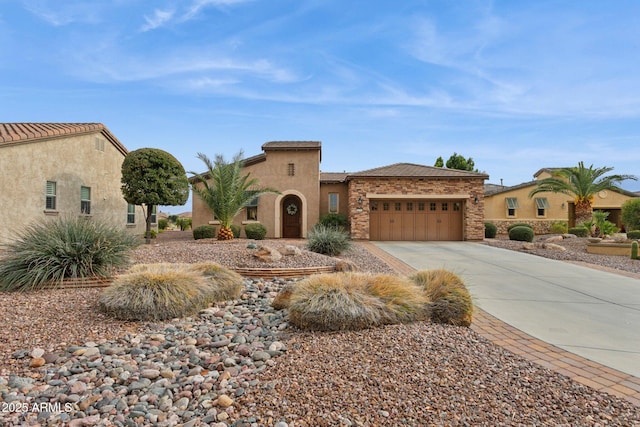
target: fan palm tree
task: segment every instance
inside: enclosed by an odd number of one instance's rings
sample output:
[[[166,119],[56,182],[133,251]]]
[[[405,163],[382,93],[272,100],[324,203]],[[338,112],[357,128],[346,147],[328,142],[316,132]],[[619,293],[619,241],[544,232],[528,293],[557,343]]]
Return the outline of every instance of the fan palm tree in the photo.
[[[216,218],[220,221],[221,227],[217,235],[218,240],[230,240],[234,237],[230,227],[235,216],[253,200],[263,194],[270,193],[280,194],[278,190],[266,187],[259,187],[257,178],[250,178],[250,174],[242,175],[242,150],[229,163],[225,161],[222,155],[216,155],[215,161],[211,161],[205,154],[199,153],[197,157],[204,162],[208,170],[204,175],[193,172],[197,181],[193,187],[193,192],[198,195],[213,212]]]
[[[617,184],[625,180],[637,180],[637,177],[630,175],[615,175],[603,176],[614,169],[610,167],[594,168],[592,164],[589,168],[584,167],[584,162],[580,161],[577,167],[570,167],[558,169],[551,177],[540,180],[535,188],[529,193],[529,198],[541,192],[549,192],[565,194],[574,197],[576,224],[591,220],[593,213],[593,202],[595,194],[604,190],[620,190]]]

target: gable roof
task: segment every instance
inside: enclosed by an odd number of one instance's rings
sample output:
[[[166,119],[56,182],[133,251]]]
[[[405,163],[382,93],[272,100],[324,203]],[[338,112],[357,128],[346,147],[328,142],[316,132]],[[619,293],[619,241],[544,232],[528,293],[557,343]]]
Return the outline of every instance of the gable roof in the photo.
[[[524,188],[536,186],[540,181],[535,180],[533,181],[526,182],[512,186],[504,186],[493,184],[485,184],[484,191],[485,197],[488,197]],[[621,194],[630,197],[638,197],[639,194],[619,188],[611,190]]]
[[[345,182],[348,176],[349,175],[345,172],[341,173],[333,172],[321,172],[320,175],[320,181],[326,183],[341,183]]]
[[[0,123],[0,148],[10,145],[37,142],[52,139],[92,133],[100,133],[109,141],[124,155],[129,154],[127,149],[102,123]]]
[[[348,174],[348,178],[359,178],[392,177],[415,178],[433,178],[437,179],[456,178],[466,178],[489,179],[488,174],[438,167],[428,166],[409,163],[398,163],[354,173]]]

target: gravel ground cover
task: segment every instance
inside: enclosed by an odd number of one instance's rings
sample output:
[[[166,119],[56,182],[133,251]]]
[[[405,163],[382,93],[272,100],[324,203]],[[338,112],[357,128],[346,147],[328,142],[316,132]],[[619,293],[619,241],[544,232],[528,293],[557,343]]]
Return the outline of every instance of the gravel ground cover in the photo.
[[[268,304],[287,280],[246,279],[242,298],[212,306],[196,317],[158,324],[114,321],[103,316],[94,308],[100,289],[49,290],[22,294],[0,293],[0,307],[4,320],[0,343],[0,424],[5,425],[114,425],[307,426],[545,425],[640,425],[640,409],[628,402],[591,389],[512,354],[466,328],[447,327],[424,322],[355,332],[307,333],[295,330],[286,323],[286,310],[275,311]],[[190,241],[171,233],[154,244],[137,249],[134,258],[136,263],[215,261],[227,266],[248,265],[254,260],[246,256],[246,240],[229,243]],[[636,264],[621,257],[592,257],[584,251],[584,239],[564,239],[567,252],[533,249],[532,254],[558,259],[586,262],[639,274]],[[366,271],[390,272],[390,267],[357,245],[355,251],[345,256]],[[320,266],[337,260],[307,253],[300,258],[287,257],[286,266]],[[492,238],[489,244],[522,251],[521,244]],[[263,242],[277,246],[287,243],[303,245],[300,241],[279,241]]]

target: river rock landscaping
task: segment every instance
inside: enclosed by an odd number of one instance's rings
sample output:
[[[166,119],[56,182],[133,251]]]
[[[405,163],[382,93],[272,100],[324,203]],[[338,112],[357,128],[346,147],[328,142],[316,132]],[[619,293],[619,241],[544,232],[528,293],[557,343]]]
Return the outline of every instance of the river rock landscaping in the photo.
[[[63,289],[21,293],[0,293],[0,307],[5,321],[0,341],[0,421],[3,425],[68,426],[307,426],[548,425],[627,426],[640,425],[640,408],[624,400],[594,390],[515,355],[477,335],[472,329],[421,322],[356,331],[324,333],[301,332],[287,323],[287,310],[275,310],[270,303],[282,288],[300,279],[244,279],[240,299],[215,304],[192,317],[154,323],[116,321],[98,312],[96,305],[101,288]],[[138,248],[133,256],[136,263],[213,261],[228,267],[253,265],[254,260],[248,255],[246,240],[227,242],[158,239],[157,243]],[[363,271],[390,273],[391,268],[356,243],[352,252],[342,256]],[[285,265],[318,266],[340,260],[303,251],[300,257],[283,257]],[[278,247],[286,242],[265,242]],[[552,256],[569,253],[555,250]],[[287,242],[304,248],[302,242]]]

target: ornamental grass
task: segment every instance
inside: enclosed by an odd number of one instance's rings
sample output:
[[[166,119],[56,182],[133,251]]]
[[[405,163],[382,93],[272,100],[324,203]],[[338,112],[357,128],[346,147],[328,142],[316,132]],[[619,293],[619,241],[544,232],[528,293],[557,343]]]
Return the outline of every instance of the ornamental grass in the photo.
[[[444,269],[435,269],[431,270],[422,270],[415,273],[408,278],[423,289],[426,297],[431,301],[430,308],[430,317],[433,322],[461,326],[470,326],[472,319],[473,305],[471,297],[463,281],[459,276],[452,272]]]

